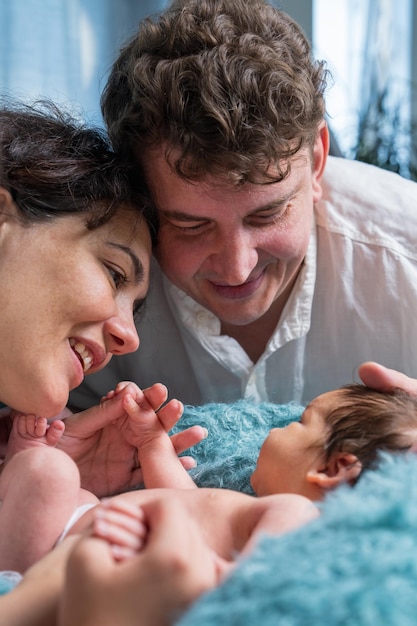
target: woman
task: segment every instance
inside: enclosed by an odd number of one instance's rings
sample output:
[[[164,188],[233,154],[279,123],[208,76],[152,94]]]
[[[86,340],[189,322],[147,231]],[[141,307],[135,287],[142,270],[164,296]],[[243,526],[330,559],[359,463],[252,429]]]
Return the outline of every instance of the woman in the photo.
[[[59,112],[54,106],[45,104],[37,108],[17,105],[0,107],[0,287],[2,295],[0,314],[0,402],[23,413],[34,413],[50,418],[62,412],[68,400],[69,391],[80,384],[86,374],[103,369],[113,354],[120,355],[137,349],[139,344],[133,317],[142,305],[148,289],[151,237],[146,218],[146,199],[140,182],[114,153],[100,131],[87,128]],[[83,421],[80,414],[66,419],[67,448],[86,476],[91,476],[97,493],[130,485],[133,476],[138,481],[136,450],[114,425]],[[44,564],[39,563],[33,576],[29,576],[15,590],[1,599],[0,613],[10,626],[20,623],[46,623],[56,610],[68,548],[67,543]],[[201,433],[195,430],[181,435],[174,441],[179,452],[200,440]],[[5,416],[0,422],[0,452],[3,458],[11,424]],[[168,404],[161,412],[168,430],[179,416]],[[51,570],[58,572],[49,592],[46,575],[52,578]],[[22,613],[24,605],[30,606],[31,622]],[[120,466],[115,479],[112,471],[118,462]]]
[[[132,315],[143,302],[148,288],[151,239],[142,211],[143,199],[129,172],[108,148],[98,132],[78,127],[55,112],[48,116],[26,108],[22,110],[3,109],[0,114],[1,173],[0,178],[0,281],[2,294],[1,325],[0,333],[2,343],[0,397],[5,404],[25,413],[31,412],[51,418],[66,406],[69,391],[80,384],[86,372],[92,373],[103,368],[114,354],[122,354],[136,350],[139,344]]]
[[[50,104],[37,109],[18,105],[0,109],[0,287],[2,295],[0,318],[0,338],[2,349],[0,356],[0,401],[22,413],[32,413],[50,418],[60,413],[67,403],[69,391],[81,383],[85,375],[100,371],[114,354],[119,355],[136,350],[139,344],[133,316],[138,313],[148,290],[151,237],[146,221],[148,204],[141,183],[125,164],[117,158],[100,131],[86,128],[65,116]],[[86,487],[100,496],[132,486],[138,478],[135,448],[123,439],[115,426],[87,421],[80,414],[66,421],[66,431],[71,439],[69,453],[78,463]],[[195,444],[202,433],[194,430],[175,439],[178,452]],[[10,428],[9,420],[2,420],[0,440],[3,452]],[[177,411],[172,416],[169,405],[163,412],[169,430],[178,417]],[[99,467],[102,458],[106,458],[106,468]],[[94,462],[98,473],[92,475],[91,466]]]

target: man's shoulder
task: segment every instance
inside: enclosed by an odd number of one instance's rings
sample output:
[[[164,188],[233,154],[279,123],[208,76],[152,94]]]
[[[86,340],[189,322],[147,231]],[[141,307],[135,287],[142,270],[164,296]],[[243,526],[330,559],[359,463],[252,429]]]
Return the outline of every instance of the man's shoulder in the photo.
[[[361,200],[366,206],[377,200],[382,200],[400,195],[405,203],[410,198],[417,199],[417,183],[397,174],[373,165],[346,158],[329,156],[323,180],[323,190],[325,199],[342,194],[349,198]]]
[[[410,252],[414,252],[417,235],[417,183],[396,174],[375,166],[344,158],[329,157],[323,181],[323,195],[316,207],[317,225],[327,231],[341,234],[366,242],[390,246],[392,242],[404,246]]]

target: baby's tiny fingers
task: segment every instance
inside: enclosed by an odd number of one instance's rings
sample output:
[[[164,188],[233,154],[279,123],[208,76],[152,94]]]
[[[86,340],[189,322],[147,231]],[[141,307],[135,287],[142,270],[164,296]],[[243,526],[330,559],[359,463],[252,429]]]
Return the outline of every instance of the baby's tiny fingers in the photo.
[[[41,437],[45,436],[48,426],[47,419],[43,417],[37,417],[39,418],[35,418],[35,430],[34,434],[39,437]]]

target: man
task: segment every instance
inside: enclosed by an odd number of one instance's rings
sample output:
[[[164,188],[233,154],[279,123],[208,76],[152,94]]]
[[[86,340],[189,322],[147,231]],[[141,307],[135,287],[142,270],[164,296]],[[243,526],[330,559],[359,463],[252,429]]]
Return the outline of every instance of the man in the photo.
[[[227,402],[242,397],[282,403],[295,400],[305,404],[317,395],[351,381],[361,363],[370,359],[412,376],[417,372],[417,326],[413,321],[417,306],[417,184],[371,166],[339,158],[327,158],[329,141],[324,101],[327,73],[323,63],[312,61],[309,43],[299,28],[287,15],[261,0],[177,0],[159,16],[144,21],[115,62],[102,98],[102,112],[114,145],[144,170],[159,220],[152,284],[145,312],[139,321],[140,351],[114,360],[104,372],[92,377],[72,395],[75,406],[87,407],[121,379],[132,379],[144,388],[160,380],[184,403]],[[364,382],[382,388],[396,384],[417,389],[417,382],[369,363],[359,370]]]

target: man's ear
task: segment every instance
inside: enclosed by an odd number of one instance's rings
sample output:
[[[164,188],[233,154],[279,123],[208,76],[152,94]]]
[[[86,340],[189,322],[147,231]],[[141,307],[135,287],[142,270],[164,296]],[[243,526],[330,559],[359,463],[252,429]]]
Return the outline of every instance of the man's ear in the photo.
[[[330,142],[329,137],[329,130],[324,120],[319,127],[313,150],[313,178],[312,182],[313,198],[314,203],[318,202],[322,196],[322,188],[321,181],[326,165]]]
[[[323,490],[327,490],[332,489],[343,483],[353,484],[361,473],[362,469],[362,464],[356,456],[350,453],[341,452],[335,454],[330,460],[326,467],[319,469],[312,469],[308,471],[306,478],[307,482],[315,484]]]

